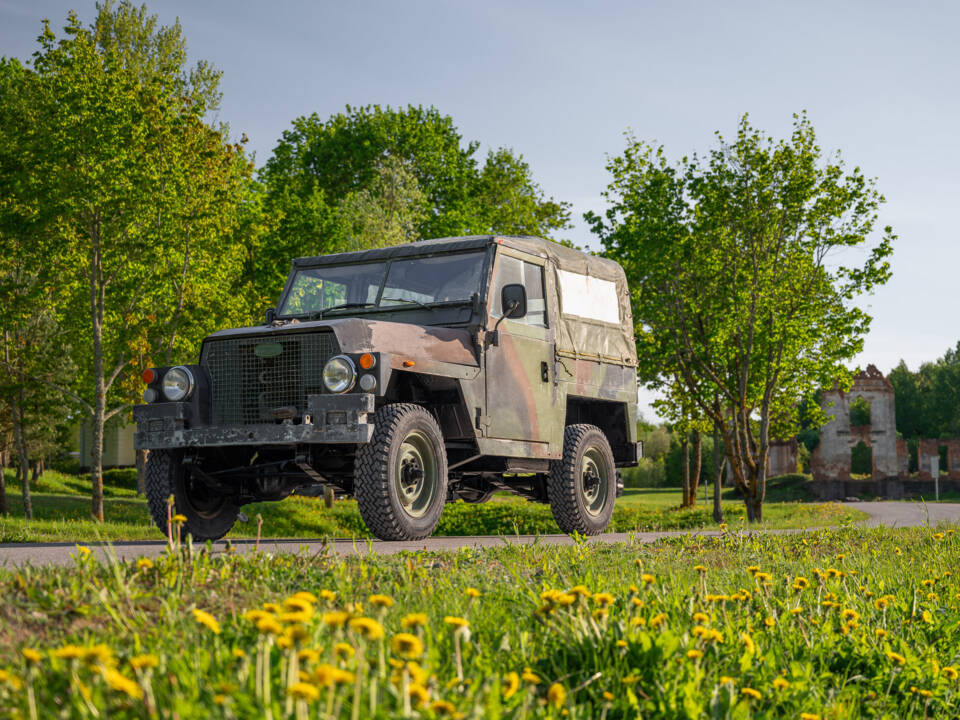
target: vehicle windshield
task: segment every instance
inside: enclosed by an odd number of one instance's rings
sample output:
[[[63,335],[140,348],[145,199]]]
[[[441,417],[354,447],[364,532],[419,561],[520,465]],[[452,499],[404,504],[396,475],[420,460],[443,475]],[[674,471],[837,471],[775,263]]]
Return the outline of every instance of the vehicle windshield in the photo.
[[[278,316],[285,317],[311,315],[338,308],[375,307],[389,307],[407,304],[426,305],[437,303],[469,301],[480,288],[480,281],[485,253],[481,251],[428,257],[413,257],[384,262],[297,269]]]

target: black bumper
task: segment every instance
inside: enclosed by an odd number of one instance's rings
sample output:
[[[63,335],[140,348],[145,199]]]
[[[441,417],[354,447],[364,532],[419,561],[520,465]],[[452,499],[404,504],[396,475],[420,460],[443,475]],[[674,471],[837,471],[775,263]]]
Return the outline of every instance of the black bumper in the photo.
[[[347,395],[308,395],[308,410],[299,424],[265,424],[220,426],[194,425],[193,408],[189,403],[157,403],[135,407],[133,412],[137,428],[134,438],[135,449],[170,449],[194,447],[269,445],[291,445],[315,443],[366,443],[371,440],[374,428],[372,415],[375,409],[375,396],[366,392]]]

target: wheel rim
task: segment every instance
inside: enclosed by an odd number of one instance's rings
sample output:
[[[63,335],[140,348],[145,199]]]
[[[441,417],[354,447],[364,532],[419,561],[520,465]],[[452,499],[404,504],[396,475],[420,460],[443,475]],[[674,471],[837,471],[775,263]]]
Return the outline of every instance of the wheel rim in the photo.
[[[436,490],[438,475],[438,466],[436,453],[430,439],[418,431],[414,431],[408,434],[401,445],[394,475],[395,487],[403,510],[411,517],[418,518],[425,515],[433,500]]]
[[[203,519],[214,519],[220,514],[226,501],[224,496],[211,491],[201,482],[188,477],[184,484],[184,497],[193,514]]]
[[[602,455],[599,449],[591,447],[587,449],[582,458],[579,476],[581,497],[585,508],[591,516],[599,516],[606,505],[608,489],[608,471]]]

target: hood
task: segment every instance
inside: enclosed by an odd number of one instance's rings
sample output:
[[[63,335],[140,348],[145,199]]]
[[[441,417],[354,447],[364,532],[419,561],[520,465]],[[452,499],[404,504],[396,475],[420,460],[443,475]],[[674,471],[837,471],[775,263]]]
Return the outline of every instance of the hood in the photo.
[[[402,357],[479,367],[470,333],[464,329],[440,327],[349,317],[304,322],[296,321],[282,321],[267,325],[223,330],[208,336],[207,340],[234,338],[242,336],[276,337],[286,334],[299,334],[308,332],[331,331],[335,334],[341,351],[350,353],[383,352]]]

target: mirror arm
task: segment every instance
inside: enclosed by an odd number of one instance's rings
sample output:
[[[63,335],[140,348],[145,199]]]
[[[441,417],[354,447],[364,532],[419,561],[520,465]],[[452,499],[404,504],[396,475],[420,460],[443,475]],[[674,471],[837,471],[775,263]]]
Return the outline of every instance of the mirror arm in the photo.
[[[505,311],[497,321],[488,337],[489,338],[488,343],[492,346],[499,346],[499,340],[498,329],[501,323],[509,316],[512,311],[518,307],[519,303],[515,300]]]

